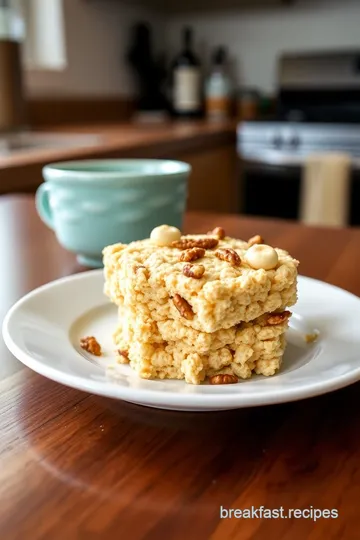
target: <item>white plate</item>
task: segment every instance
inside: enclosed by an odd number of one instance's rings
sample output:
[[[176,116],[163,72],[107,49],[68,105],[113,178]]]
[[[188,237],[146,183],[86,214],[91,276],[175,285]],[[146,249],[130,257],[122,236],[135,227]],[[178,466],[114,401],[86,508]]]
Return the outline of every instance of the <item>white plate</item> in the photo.
[[[183,381],[152,381],[140,379],[127,365],[121,366],[118,381],[111,381],[106,377],[104,367],[114,356],[111,336],[116,326],[117,310],[103,295],[103,270],[95,270],[61,279],[39,288],[28,294],[13,306],[4,320],[3,329],[4,340],[11,352],[22,362],[35,371],[57,382],[95,394],[158,408],[195,411],[230,409],[291,401],[318,395],[343,387],[360,379],[360,299],[347,292],[328,284],[304,277],[299,277],[299,300],[295,308],[288,334],[288,343],[282,368],[276,376],[268,378],[257,376],[237,384],[216,386],[205,384],[197,386],[187,384]],[[105,356],[99,361],[79,348],[80,337],[94,334],[103,347]],[[316,329],[320,332],[318,340],[310,345],[305,342],[305,334],[310,333]]]

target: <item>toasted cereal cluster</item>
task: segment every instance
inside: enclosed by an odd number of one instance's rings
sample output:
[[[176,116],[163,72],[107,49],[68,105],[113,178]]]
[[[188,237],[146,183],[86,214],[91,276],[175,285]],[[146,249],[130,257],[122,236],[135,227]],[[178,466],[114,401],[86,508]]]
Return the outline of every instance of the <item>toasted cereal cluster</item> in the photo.
[[[127,356],[119,355],[117,360],[120,364],[129,362],[142,378],[166,378],[183,379],[187,382],[197,384],[203,381],[205,377],[221,373],[233,374],[242,379],[249,378],[253,372],[267,376],[272,375],[279,369],[285,346],[284,334],[288,326],[287,319],[282,323],[270,326],[261,318],[253,322],[240,324],[238,328],[216,331],[215,335],[198,332],[193,330],[187,335],[188,327],[179,328],[178,323],[174,322],[170,325],[155,323],[154,333],[139,320],[131,322],[127,319],[115,332],[114,339],[117,347],[122,351],[127,350]],[[148,341],[140,340],[134,337],[140,335],[143,326],[150,335]]]

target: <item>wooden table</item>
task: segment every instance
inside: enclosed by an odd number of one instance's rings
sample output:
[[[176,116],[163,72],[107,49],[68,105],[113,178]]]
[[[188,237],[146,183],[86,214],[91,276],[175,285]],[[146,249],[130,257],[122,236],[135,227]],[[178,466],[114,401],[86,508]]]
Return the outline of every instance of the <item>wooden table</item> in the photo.
[[[360,388],[358,384],[328,395],[295,403],[253,409],[213,413],[183,413],[162,411],[99,398],[54,383],[32,372],[14,359],[0,339],[0,539],[38,540],[109,539],[133,540],[274,539],[289,540],[360,539]],[[330,282],[360,295],[360,231],[314,229],[284,222],[198,214],[188,216],[186,230],[204,232],[216,225],[224,226],[229,234],[246,237],[261,232],[269,242],[290,250],[301,262],[301,273]],[[51,231],[45,228],[36,215],[32,198],[8,197],[0,199],[0,249],[1,257],[0,320],[15,301],[28,291],[48,281],[80,270],[73,257],[58,245]],[[243,509],[262,506],[269,508],[299,508],[338,509],[339,519],[220,519],[220,508]]]

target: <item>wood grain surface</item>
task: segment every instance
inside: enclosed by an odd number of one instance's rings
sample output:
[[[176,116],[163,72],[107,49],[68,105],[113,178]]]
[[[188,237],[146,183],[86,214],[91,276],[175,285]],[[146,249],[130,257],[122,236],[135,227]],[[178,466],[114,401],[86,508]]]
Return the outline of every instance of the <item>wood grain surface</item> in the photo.
[[[201,149],[205,146],[216,147],[220,144],[236,143],[236,121],[228,120],[220,122],[200,121],[172,121],[155,124],[148,124],[132,122],[92,124],[78,124],[61,126],[56,124],[38,130],[39,133],[85,135],[93,135],[99,138],[94,144],[86,146],[62,146],[54,148],[34,148],[0,155],[0,171],[7,172],[25,167],[36,166],[40,167],[47,163],[57,161],[103,157],[138,157],[140,151],[143,158],[150,157],[162,157],[169,154]]]
[[[32,127],[43,126],[82,123],[110,122],[111,123],[125,121],[130,119],[135,110],[135,102],[132,98],[101,96],[94,98],[85,96],[63,98],[59,97],[35,98],[29,99],[27,104],[28,122]]]
[[[360,411],[359,384],[324,396],[295,403],[217,413],[182,413],[157,410],[99,398],[54,383],[32,372],[11,356],[0,338],[0,540],[113,540],[173,540],[282,539],[287,540],[360,539]],[[360,295],[360,231],[306,228],[292,223],[216,215],[189,214],[186,223],[187,231],[204,232],[220,224],[230,234],[245,238],[260,232],[269,242],[290,250],[301,262],[301,274],[321,279]],[[32,197],[2,197],[0,201],[0,320],[14,302],[30,290],[53,279],[81,270],[73,257],[59,246],[52,232],[45,228],[36,215]],[[338,509],[339,519],[220,519],[220,508],[244,509],[263,506],[267,508],[302,509]]]

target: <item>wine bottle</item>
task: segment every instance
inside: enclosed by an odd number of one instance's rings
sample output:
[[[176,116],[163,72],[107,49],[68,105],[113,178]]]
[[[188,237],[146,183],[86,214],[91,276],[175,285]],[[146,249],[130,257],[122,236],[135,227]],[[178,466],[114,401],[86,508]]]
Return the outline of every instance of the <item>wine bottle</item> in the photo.
[[[183,42],[182,52],[175,58],[173,65],[173,111],[176,116],[188,118],[197,117],[201,116],[202,112],[202,92],[201,69],[200,62],[193,51],[193,33],[191,28],[187,27],[183,30],[182,38]]]

